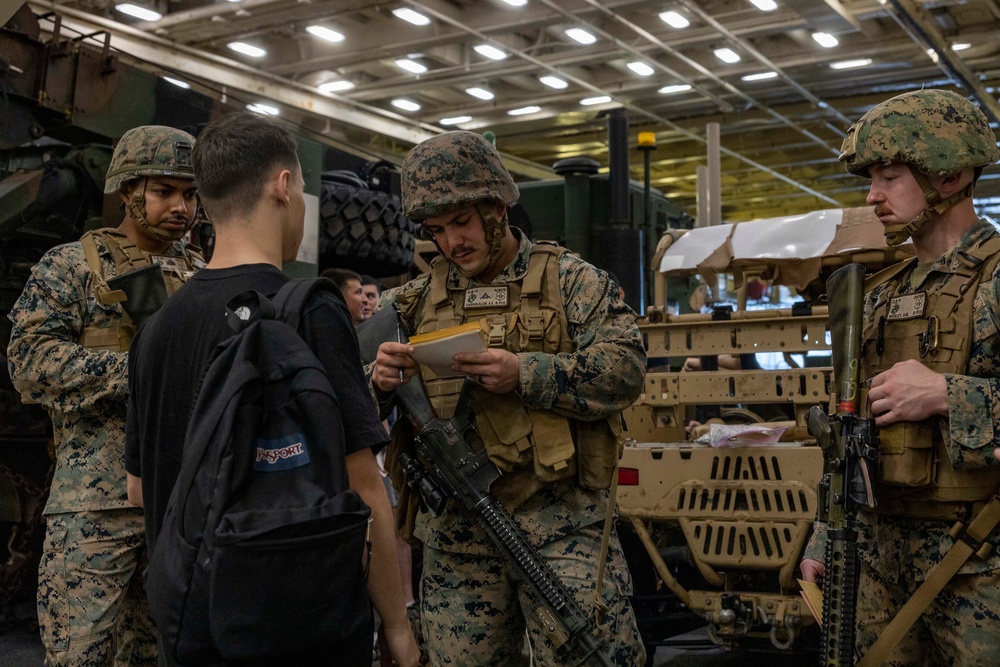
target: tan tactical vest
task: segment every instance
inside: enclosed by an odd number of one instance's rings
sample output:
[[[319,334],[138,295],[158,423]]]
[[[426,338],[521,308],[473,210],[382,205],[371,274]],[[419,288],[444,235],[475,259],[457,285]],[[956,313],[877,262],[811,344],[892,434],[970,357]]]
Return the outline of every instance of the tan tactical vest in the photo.
[[[506,474],[493,489],[501,499],[526,498],[543,485],[576,477],[581,486],[591,489],[609,488],[621,432],[620,414],[611,419],[588,422],[568,419],[551,411],[525,408],[517,393],[495,394],[477,386],[472,393],[475,426],[492,461]],[[559,257],[568,250],[545,241],[533,245],[525,278],[505,285],[475,286],[465,277],[456,289],[448,289],[449,263],[441,259],[432,264],[429,297],[424,301],[417,335],[478,320],[489,346],[514,352],[543,352],[552,354],[573,351],[576,346],[569,336],[559,277]],[[438,417],[452,417],[464,379],[423,377]],[[417,305],[418,292],[397,295],[397,304],[404,314]]]
[[[886,284],[863,331],[863,377],[870,378],[899,362],[914,358],[937,373],[966,374],[973,337],[974,304],[978,286],[983,276],[991,276],[1000,259],[1000,238],[992,238],[977,249],[959,255],[962,265],[930,291],[897,294],[915,263],[915,259],[900,263],[873,276],[866,282],[866,292]],[[1000,469],[955,470],[951,465],[947,445],[947,422],[941,418],[932,418],[917,422],[901,422],[879,429],[880,453],[876,486],[877,512],[919,518],[954,518],[958,506],[986,499],[996,493],[1000,479]],[[870,416],[870,406],[866,399],[861,403],[866,416]]]
[[[198,270],[206,264],[200,254],[189,246],[184,256],[155,255],[142,250],[132,243],[123,232],[113,228],[102,228],[85,233],[80,239],[93,280],[96,300],[103,305],[108,306],[125,301],[125,292],[111,289],[106,282],[109,277],[119,276],[154,263],[159,263],[162,267],[168,296],[172,294]],[[121,322],[116,326],[99,327],[87,326],[83,329],[79,342],[84,347],[112,351],[127,351],[136,330],[127,314],[123,310]],[[111,253],[115,264],[115,274],[106,276],[102,269],[97,236]]]

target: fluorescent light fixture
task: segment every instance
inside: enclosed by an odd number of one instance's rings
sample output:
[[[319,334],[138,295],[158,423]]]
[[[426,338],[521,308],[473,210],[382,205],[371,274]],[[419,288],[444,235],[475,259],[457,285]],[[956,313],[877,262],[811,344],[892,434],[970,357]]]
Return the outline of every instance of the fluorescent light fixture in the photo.
[[[127,3],[115,5],[116,10],[125,14],[144,21],[154,22],[162,19],[162,15],[159,13],[150,9]]]
[[[479,54],[493,60],[504,60],[508,55],[503,51],[497,48],[487,44],[481,44],[472,48]]]
[[[732,64],[740,61],[741,57],[731,49],[727,47],[716,49],[713,51],[717,58],[727,63]]]
[[[627,67],[635,73],[641,76],[649,76],[655,73],[652,67],[645,63],[640,61],[628,62]]]
[[[494,98],[494,94],[489,91],[479,87],[472,87],[465,89],[466,93],[472,96],[485,101],[491,100]]]
[[[835,36],[825,32],[814,32],[811,36],[817,43],[826,48],[832,48],[838,45],[840,43]]]
[[[660,19],[675,29],[683,29],[690,26],[690,21],[685,17],[675,11],[667,11],[659,14]]]
[[[468,122],[472,120],[472,116],[465,115],[463,116],[458,116],[454,117],[444,118],[439,121],[439,124],[444,125],[455,125]]]
[[[306,31],[315,36],[330,42],[339,42],[344,40],[344,35],[331,29],[318,25],[311,25],[306,27]]]
[[[568,83],[564,80],[555,76],[548,75],[546,76],[539,77],[539,81],[544,84],[555,89],[564,89],[568,87]]]
[[[243,1],[241,0],[227,0],[228,2],[237,3]]]
[[[356,86],[353,82],[346,80],[337,80],[324,83],[318,86],[318,91],[325,93],[331,93],[340,92],[352,89]]]
[[[658,90],[658,93],[663,94],[669,94],[690,91],[692,88],[692,86],[687,84],[677,84],[663,87]]]
[[[930,58],[934,63],[938,63],[939,59],[939,56],[937,52],[934,48],[928,48],[927,53]]]
[[[526,5],[528,0],[503,0],[507,4],[516,7],[520,7]]]
[[[853,68],[866,66],[872,63],[872,58],[864,58],[862,59],[858,59],[835,62],[830,64],[831,68],[836,70]]]
[[[394,62],[399,68],[415,74],[421,74],[426,72],[428,68],[425,66],[417,62],[410,59],[398,59]]]
[[[263,115],[271,115],[275,116],[280,114],[278,108],[261,103],[254,103],[246,105],[246,110]]]
[[[241,42],[231,42],[227,44],[229,49],[251,57],[258,58],[265,56],[267,52],[263,49]]]
[[[772,11],[776,9],[778,4],[773,0],[750,0],[751,3],[761,11]]]
[[[597,96],[593,97],[586,98],[580,101],[580,104],[586,106],[602,104],[612,101],[610,96]]]
[[[953,51],[958,51],[965,50],[971,48],[971,43],[954,43],[951,47]]]
[[[399,98],[401,99],[395,99],[391,101],[392,105],[400,109],[413,112],[421,109],[420,105],[410,100]]]
[[[515,116],[530,114],[537,112],[541,110],[541,106],[528,106],[508,111],[508,115]]]
[[[741,77],[741,81],[750,82],[768,80],[773,79],[778,77],[778,73],[774,71],[767,71],[769,72],[764,72],[746,75]]]
[[[162,78],[166,81],[174,85],[184,89],[190,89],[190,84],[182,80],[177,79],[172,77],[164,76]]]
[[[409,8],[398,8],[391,11],[395,16],[414,25],[423,26],[430,24],[431,19]]]
[[[586,45],[594,44],[597,40],[596,36],[581,28],[570,28],[565,30],[565,34],[579,43]]]

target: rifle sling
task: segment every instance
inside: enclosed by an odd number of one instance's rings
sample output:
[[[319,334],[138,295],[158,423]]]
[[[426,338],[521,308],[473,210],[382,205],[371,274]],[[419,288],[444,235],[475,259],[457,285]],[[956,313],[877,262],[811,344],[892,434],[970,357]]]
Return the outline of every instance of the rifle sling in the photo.
[[[608,507],[605,518],[602,534],[598,573],[594,595],[594,607],[595,623],[599,625],[608,609],[603,601],[602,591],[606,560],[609,546],[610,535],[616,503],[616,497],[618,481],[618,466],[616,461],[613,473],[609,493]]]
[[[1000,521],[1000,496],[995,495],[963,531],[959,523],[952,532],[956,534],[954,544],[945,556],[936,566],[879,637],[877,641],[858,663],[858,667],[877,667],[885,663],[892,650],[927,608],[936,596],[974,553],[984,557],[989,553],[985,540]]]

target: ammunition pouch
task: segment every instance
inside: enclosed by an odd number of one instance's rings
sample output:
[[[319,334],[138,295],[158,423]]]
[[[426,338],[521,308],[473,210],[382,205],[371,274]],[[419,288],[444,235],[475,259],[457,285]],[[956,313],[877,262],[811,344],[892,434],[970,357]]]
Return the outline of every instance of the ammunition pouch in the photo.
[[[938,427],[932,420],[924,420],[920,422],[899,422],[879,429],[880,445],[877,478],[878,482],[889,486],[915,488],[929,487],[934,481],[935,465],[935,444],[940,438]]]

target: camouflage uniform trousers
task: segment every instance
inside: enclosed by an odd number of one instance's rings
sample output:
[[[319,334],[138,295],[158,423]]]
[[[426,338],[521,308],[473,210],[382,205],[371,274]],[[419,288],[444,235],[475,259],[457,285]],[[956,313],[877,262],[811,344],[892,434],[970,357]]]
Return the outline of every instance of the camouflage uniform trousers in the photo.
[[[421,583],[421,623],[431,666],[494,667],[520,665],[526,624],[535,665],[550,667],[566,664],[556,657],[555,648],[548,640],[531,610],[537,607],[526,587],[512,582],[502,557],[452,553],[425,546]],[[642,667],[645,663],[645,651],[627,595],[631,594],[631,580],[617,534],[612,532],[603,583],[602,598],[608,609],[594,633],[613,647],[613,664],[623,667]],[[537,550],[587,615],[592,613],[603,524],[596,524],[544,545]]]
[[[96,512],[62,513],[47,516],[47,529],[39,571],[37,606],[42,640],[46,650],[46,666],[127,666],[156,664],[156,643],[154,626],[150,616],[142,576],[148,562],[142,513],[137,509],[122,508]]]
[[[1000,571],[995,570],[978,573],[955,575],[890,653],[891,659],[885,663],[886,667],[920,666],[982,667],[1000,664]],[[863,657],[922,582],[902,579],[896,582],[889,582],[865,564],[861,570],[856,621],[857,632],[856,643],[858,655]]]

